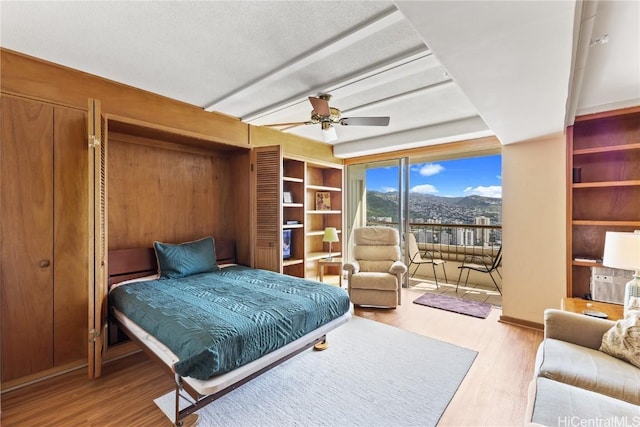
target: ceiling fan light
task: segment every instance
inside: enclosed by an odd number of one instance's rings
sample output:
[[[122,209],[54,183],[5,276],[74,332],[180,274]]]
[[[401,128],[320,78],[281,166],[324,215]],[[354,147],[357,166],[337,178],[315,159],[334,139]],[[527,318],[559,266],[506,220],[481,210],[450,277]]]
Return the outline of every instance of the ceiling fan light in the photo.
[[[324,142],[330,142],[334,141],[338,139],[336,130],[335,129],[331,124],[327,122],[323,122],[322,125],[322,134]]]

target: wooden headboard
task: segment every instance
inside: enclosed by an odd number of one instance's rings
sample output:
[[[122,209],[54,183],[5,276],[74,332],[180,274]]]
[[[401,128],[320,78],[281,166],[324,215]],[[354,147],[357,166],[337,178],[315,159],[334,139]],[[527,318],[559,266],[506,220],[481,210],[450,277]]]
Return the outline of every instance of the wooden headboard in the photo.
[[[115,283],[131,279],[152,275],[157,273],[157,262],[154,250],[153,248],[132,248],[109,251],[108,258],[108,282],[109,286]],[[235,248],[235,240],[216,240],[215,241],[216,258],[218,264],[236,263]]]

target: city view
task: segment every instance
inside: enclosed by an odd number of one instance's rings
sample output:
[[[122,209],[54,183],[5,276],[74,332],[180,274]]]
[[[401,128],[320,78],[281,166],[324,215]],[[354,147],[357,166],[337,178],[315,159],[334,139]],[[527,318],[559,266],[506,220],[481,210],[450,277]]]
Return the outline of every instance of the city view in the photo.
[[[495,246],[501,243],[502,204],[501,165],[501,155],[462,159],[412,165],[410,169],[409,196],[409,220],[412,229],[420,242],[471,246]],[[367,218],[369,223],[398,223],[398,190],[389,184],[397,182],[398,168],[367,169]]]

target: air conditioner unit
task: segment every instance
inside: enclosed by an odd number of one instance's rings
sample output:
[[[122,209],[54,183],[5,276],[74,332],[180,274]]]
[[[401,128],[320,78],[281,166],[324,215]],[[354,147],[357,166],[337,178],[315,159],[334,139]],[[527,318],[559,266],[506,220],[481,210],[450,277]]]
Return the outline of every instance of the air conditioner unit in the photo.
[[[634,271],[602,267],[592,267],[590,284],[592,300],[599,301],[623,305],[624,301],[624,294],[625,284],[633,277]]]

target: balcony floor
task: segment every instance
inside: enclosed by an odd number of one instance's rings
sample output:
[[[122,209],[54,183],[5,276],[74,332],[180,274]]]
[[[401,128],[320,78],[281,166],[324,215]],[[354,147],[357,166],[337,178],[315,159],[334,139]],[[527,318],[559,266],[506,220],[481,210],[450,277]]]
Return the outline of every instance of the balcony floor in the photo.
[[[489,286],[485,285],[468,283],[466,287],[462,281],[456,293],[456,281],[445,283],[441,280],[438,280],[439,287],[437,289],[434,279],[416,275],[409,279],[409,291],[421,294],[426,292],[435,293],[492,304],[493,306],[502,307],[502,296],[493,285]]]
[[[414,293],[416,298],[426,292],[437,293],[455,297],[488,303],[498,308],[502,308],[502,295],[497,291],[493,285],[489,286],[488,285],[468,283],[466,287],[461,283],[456,294],[456,280],[445,283],[441,280],[438,281],[440,287],[436,288],[435,282],[432,277],[427,277],[416,275],[410,280],[409,292]],[[338,286],[338,275],[324,275],[324,282]],[[347,285],[345,277],[342,281],[342,287],[346,289]]]

